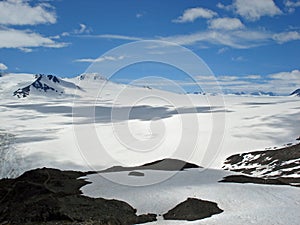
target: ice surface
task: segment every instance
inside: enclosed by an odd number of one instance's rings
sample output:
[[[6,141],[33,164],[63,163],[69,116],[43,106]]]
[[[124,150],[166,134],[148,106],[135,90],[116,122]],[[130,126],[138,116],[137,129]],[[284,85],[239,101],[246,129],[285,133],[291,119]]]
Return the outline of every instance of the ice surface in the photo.
[[[128,166],[137,165],[164,158],[180,158],[204,166],[212,168],[221,168],[225,159],[232,154],[247,152],[271,146],[280,146],[285,143],[293,142],[295,138],[299,136],[300,98],[292,97],[211,96],[195,95],[181,95],[160,90],[116,84],[102,79],[84,79],[74,78],[65,80],[80,86],[81,90],[74,90],[75,97],[56,98],[52,96],[30,96],[24,99],[18,99],[12,96],[12,92],[28,82],[32,82],[34,75],[22,74],[10,74],[0,78],[1,102],[0,109],[1,127],[5,132],[15,135],[14,147],[26,163],[24,170],[44,166],[65,169],[81,169],[85,170],[106,168],[115,165],[123,165]]]

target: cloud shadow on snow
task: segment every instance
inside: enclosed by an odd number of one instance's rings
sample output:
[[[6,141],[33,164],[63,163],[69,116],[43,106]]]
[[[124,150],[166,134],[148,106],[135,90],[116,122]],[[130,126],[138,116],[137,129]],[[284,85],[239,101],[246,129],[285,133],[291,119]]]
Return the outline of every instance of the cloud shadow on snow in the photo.
[[[199,114],[203,113],[234,112],[221,108],[223,107],[212,107],[208,106],[196,107],[183,107],[173,108],[161,106],[157,107],[149,106],[146,105],[129,107],[129,106],[85,106],[78,107],[55,105],[52,106],[47,104],[18,104],[14,105],[4,105],[4,107],[17,109],[24,110],[36,111],[37,113],[48,114],[61,114],[67,118],[74,117],[74,124],[95,123],[101,123],[120,122],[128,120],[143,120],[141,121],[157,120],[171,117],[175,115],[188,114],[193,114],[191,113]],[[65,124],[70,124],[70,122],[66,122]],[[35,117],[40,115],[32,115]]]

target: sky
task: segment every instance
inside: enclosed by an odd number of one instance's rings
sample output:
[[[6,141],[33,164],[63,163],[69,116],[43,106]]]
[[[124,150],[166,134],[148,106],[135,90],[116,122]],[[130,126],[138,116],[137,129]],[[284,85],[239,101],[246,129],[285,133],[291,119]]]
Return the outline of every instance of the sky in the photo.
[[[151,40],[169,42],[186,48],[200,57],[216,77],[223,90],[230,92],[271,91],[282,94],[287,94],[300,87],[300,0],[176,0],[76,0],[1,0],[0,5],[0,71],[15,73],[33,73],[52,74],[64,77],[73,77],[85,72],[92,62],[101,64],[109,62],[119,63],[129,57],[130,53],[112,56],[105,53],[122,45],[139,41]],[[163,77],[174,81],[190,90],[190,79],[186,73],[174,67],[157,63],[140,63],[119,71],[119,81],[129,82],[138,78],[149,77]],[[194,81],[209,83],[210,79],[205,79],[205,74],[193,74]],[[156,49],[157,54],[163,55],[166,48]],[[181,62],[180,55],[177,51],[177,59]],[[105,73],[99,66],[99,73]]]

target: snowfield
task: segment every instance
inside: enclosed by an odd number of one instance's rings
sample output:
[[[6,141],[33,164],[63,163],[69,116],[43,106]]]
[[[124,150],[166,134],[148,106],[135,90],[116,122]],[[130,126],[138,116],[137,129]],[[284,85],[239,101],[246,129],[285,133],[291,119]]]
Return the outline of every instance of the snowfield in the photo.
[[[159,90],[113,83],[100,76],[93,74],[62,80],[50,91],[37,91],[31,84],[35,80],[33,75],[23,74],[8,74],[0,78],[0,118],[1,122],[0,139],[0,173],[1,177],[15,177],[27,170],[39,167],[51,167],[72,170],[100,170],[113,166],[135,166],[165,158],[176,158],[200,165],[209,169],[193,169],[176,173],[168,171],[143,171],[144,177],[128,176],[128,172],[121,172],[90,175],[85,178],[93,183],[82,188],[83,193],[88,196],[124,200],[137,209],[139,213],[152,213],[163,214],[189,197],[193,197],[216,202],[225,212],[200,221],[191,222],[164,221],[160,216],[155,224],[266,224],[299,224],[300,192],[297,187],[248,184],[218,183],[222,178],[233,173],[221,169],[226,158],[234,154],[282,146],[287,143],[293,143],[300,134],[299,122],[300,118],[300,98],[295,96],[241,96],[227,95],[223,96],[178,94]],[[13,96],[13,92],[30,84],[30,94],[25,98]],[[46,77],[41,77],[40,82],[51,87],[51,82]],[[69,85],[59,85],[64,82]]]
[[[95,76],[88,80],[79,77],[65,80],[75,83],[82,89],[73,90],[74,97],[70,97],[70,91],[65,95],[58,96],[48,92],[30,95],[26,98],[18,98],[11,94],[20,87],[30,85],[26,81],[34,75],[10,74],[0,78],[1,93],[1,102],[0,109],[2,131],[15,136],[12,151],[22,159],[18,164],[19,174],[26,170],[43,166],[65,169],[97,170],[109,167],[113,165],[137,165],[163,158],[179,158],[205,167],[216,168],[221,168],[225,159],[232,154],[247,152],[268,147],[279,147],[286,143],[294,142],[295,138],[299,136],[300,98],[296,97],[207,96],[199,95],[183,95],[163,91],[106,82],[104,78]],[[8,158],[7,161],[16,160]]]

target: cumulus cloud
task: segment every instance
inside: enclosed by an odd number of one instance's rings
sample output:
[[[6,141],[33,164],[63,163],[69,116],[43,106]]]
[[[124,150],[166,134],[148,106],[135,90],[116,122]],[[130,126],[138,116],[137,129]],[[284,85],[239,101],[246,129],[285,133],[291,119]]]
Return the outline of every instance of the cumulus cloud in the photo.
[[[0,48],[15,48],[19,49],[24,52],[31,52],[33,47],[41,47],[58,48],[63,47],[67,45],[66,43],[60,43],[53,40],[61,38],[58,35],[50,37],[45,37],[39,33],[28,30],[23,30],[10,27],[13,26],[31,25],[44,24],[52,24],[56,23],[56,14],[54,8],[49,4],[44,2],[44,3],[31,4],[32,1],[26,0],[4,0],[0,2]]]
[[[273,16],[282,14],[281,10],[276,6],[273,0],[250,0],[252,1],[246,0],[235,0],[235,1],[234,5],[236,9],[236,13],[240,15],[248,20],[253,21],[258,20],[263,16]]]
[[[30,48],[34,47],[38,47],[59,48],[64,47],[68,44],[64,43],[60,43],[55,41],[48,37],[45,37],[38,33],[33,32],[29,30],[19,30],[1,27],[0,28],[0,48],[17,48],[21,50]]]
[[[1,63],[0,64],[0,71],[3,71],[8,69],[8,68],[5,64]]]
[[[279,43],[283,43],[291,41],[300,40],[300,33],[296,31],[288,31],[290,32],[286,32],[278,33],[273,35],[273,39]]]
[[[50,24],[56,23],[56,14],[52,7],[48,4],[43,3],[32,6],[29,3],[29,1],[23,0],[5,0],[0,2],[0,24],[5,25],[33,25],[47,23],[52,23]]]
[[[182,16],[180,16],[176,19],[172,20],[172,22],[179,23],[193,22],[194,21],[199,18],[203,18],[208,19],[212,18],[215,16],[217,16],[217,13],[209,9],[201,8],[202,7],[198,7],[196,8],[192,8],[185,10]]]
[[[97,59],[88,58],[78,59],[74,61],[76,62],[82,62],[93,63],[107,61],[114,61],[121,60],[125,58],[125,56],[102,56],[104,57],[95,58]]]
[[[250,21],[255,21],[260,19],[260,18],[264,16],[268,16],[273,17],[273,16],[282,14],[282,12],[276,5],[273,0],[234,0],[232,5],[230,5],[226,6],[220,3],[217,4],[217,7],[223,9],[228,10],[232,10],[237,14]]]
[[[224,17],[226,18],[219,18],[213,19],[209,21],[208,20],[209,28],[212,29],[216,29],[229,30],[233,30],[240,29],[244,28],[244,26],[240,20],[236,18],[228,18]]]

